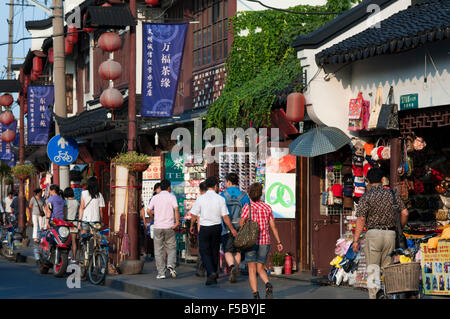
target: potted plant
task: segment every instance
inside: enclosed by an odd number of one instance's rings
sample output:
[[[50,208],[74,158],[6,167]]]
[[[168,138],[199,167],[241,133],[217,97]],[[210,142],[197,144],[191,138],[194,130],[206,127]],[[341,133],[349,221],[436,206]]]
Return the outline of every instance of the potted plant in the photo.
[[[284,258],[280,253],[276,252],[275,252],[272,257],[272,263],[274,267],[274,274],[277,275],[281,275],[282,273],[282,266],[284,262]]]
[[[14,180],[12,176],[7,176],[4,181],[5,185],[12,185],[14,182]]]
[[[133,152],[121,153],[116,156],[113,160],[113,161],[117,163],[128,167],[128,169],[133,170],[138,172],[142,172],[146,170],[148,167],[150,163],[149,158],[148,160],[148,155],[144,154],[140,154],[134,151]]]
[[[29,164],[18,164],[12,168],[12,173],[16,178],[24,180],[36,172],[36,171],[33,165]]]

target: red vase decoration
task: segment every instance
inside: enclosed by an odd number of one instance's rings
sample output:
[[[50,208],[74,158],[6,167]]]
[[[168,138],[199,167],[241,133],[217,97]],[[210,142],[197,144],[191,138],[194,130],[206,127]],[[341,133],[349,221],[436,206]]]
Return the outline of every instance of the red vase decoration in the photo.
[[[69,25],[67,29],[67,38],[69,42],[73,44],[77,43],[78,39],[78,34],[77,29],[78,31],[77,27],[73,26],[74,25]]]
[[[38,57],[34,57],[33,60],[33,66],[32,71],[37,74],[39,75],[42,74],[42,59]]]
[[[12,104],[14,100],[12,96],[13,95],[7,94],[3,94],[5,95],[0,96],[0,104],[1,106],[10,107]]]
[[[104,51],[108,52],[112,52],[116,51],[120,49],[122,45],[122,41],[120,37],[117,33],[109,32],[104,32],[100,37],[98,41],[98,47]]]
[[[54,53],[53,48],[49,48],[48,53],[48,59],[49,63],[53,64],[54,62]]]
[[[0,116],[0,122],[5,125],[8,125],[12,123],[15,119],[13,113],[9,111],[4,111]]]
[[[39,75],[35,73],[32,71],[31,73],[31,77],[30,78],[32,82],[33,80],[33,82],[38,80],[39,79]]]
[[[8,143],[14,141],[14,140],[16,136],[16,132],[8,129],[4,131],[1,136],[2,141]]]
[[[103,80],[114,80],[118,79],[121,75],[122,71],[121,64],[112,60],[107,60],[109,61],[104,61],[99,67],[98,73]]]
[[[157,6],[159,4],[159,0],[145,0],[145,3],[148,5],[153,6]]]
[[[114,88],[109,88],[105,90],[104,90],[100,97],[100,102],[103,107],[109,108],[113,109],[121,107],[123,103],[123,97],[119,90],[118,90]]]
[[[65,38],[65,55],[71,55],[73,51],[73,43],[72,43],[67,39],[69,38]]]
[[[305,102],[305,98],[303,94],[296,92],[289,94],[287,98],[287,105],[286,116],[289,121],[294,122],[299,122],[303,121],[304,115]]]

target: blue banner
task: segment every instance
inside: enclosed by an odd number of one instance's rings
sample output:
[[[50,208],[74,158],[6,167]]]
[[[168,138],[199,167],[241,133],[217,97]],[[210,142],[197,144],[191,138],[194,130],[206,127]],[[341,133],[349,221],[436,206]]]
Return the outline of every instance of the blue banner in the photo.
[[[178,83],[179,74],[181,67],[185,40],[188,23],[178,24],[169,24],[143,23],[143,55],[142,102],[141,115],[147,117],[171,117],[176,96]]]
[[[54,86],[30,86],[28,89],[28,111],[27,115],[28,137],[28,145],[46,145],[48,141],[49,130],[51,123],[51,112],[48,107],[54,105]]]
[[[0,139],[1,146],[0,159],[1,160],[11,161],[13,155],[13,151],[11,143],[4,142]],[[1,133],[5,132],[8,129],[12,131],[16,132],[17,128],[17,122],[15,119],[11,124],[7,125],[0,123],[0,129]],[[16,135],[17,137],[17,132]]]

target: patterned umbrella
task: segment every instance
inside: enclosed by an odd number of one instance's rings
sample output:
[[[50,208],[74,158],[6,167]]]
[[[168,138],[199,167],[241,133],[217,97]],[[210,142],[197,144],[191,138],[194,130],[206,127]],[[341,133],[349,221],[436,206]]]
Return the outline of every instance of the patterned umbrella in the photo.
[[[343,132],[340,129],[333,127],[320,126],[312,129],[296,138],[289,146],[290,153],[293,155],[305,157],[313,157],[328,153],[334,152],[349,143],[351,143],[351,139]]]

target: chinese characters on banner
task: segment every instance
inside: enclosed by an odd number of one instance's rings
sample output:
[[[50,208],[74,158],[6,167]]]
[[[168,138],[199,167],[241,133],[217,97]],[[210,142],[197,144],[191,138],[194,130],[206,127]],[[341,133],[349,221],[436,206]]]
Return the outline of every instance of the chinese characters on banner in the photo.
[[[438,245],[437,249],[429,249],[426,244],[421,244],[422,258],[421,262],[423,286],[425,294],[438,295],[450,295],[450,243],[448,242],[440,241]]]
[[[27,115],[28,129],[28,145],[46,145],[48,141],[48,137],[51,120],[51,111],[49,110],[49,106],[53,106],[54,102],[54,86],[30,86],[28,89],[28,111]]]
[[[150,164],[146,171],[143,172],[142,179],[145,180],[160,180],[161,178],[161,157],[159,156],[151,156],[153,157],[149,157]]]
[[[13,156],[14,156],[12,147],[11,143],[8,143],[4,142],[0,139],[1,146],[0,159],[0,160],[11,161],[13,160]],[[0,134],[7,130],[8,129],[12,131],[16,132],[17,128],[17,122],[15,119],[11,124],[7,125],[0,123]]]
[[[176,96],[178,82],[178,78],[182,61],[185,39],[188,23],[178,24],[165,24],[143,23],[143,57],[142,100],[141,116],[150,117],[171,117]]]

